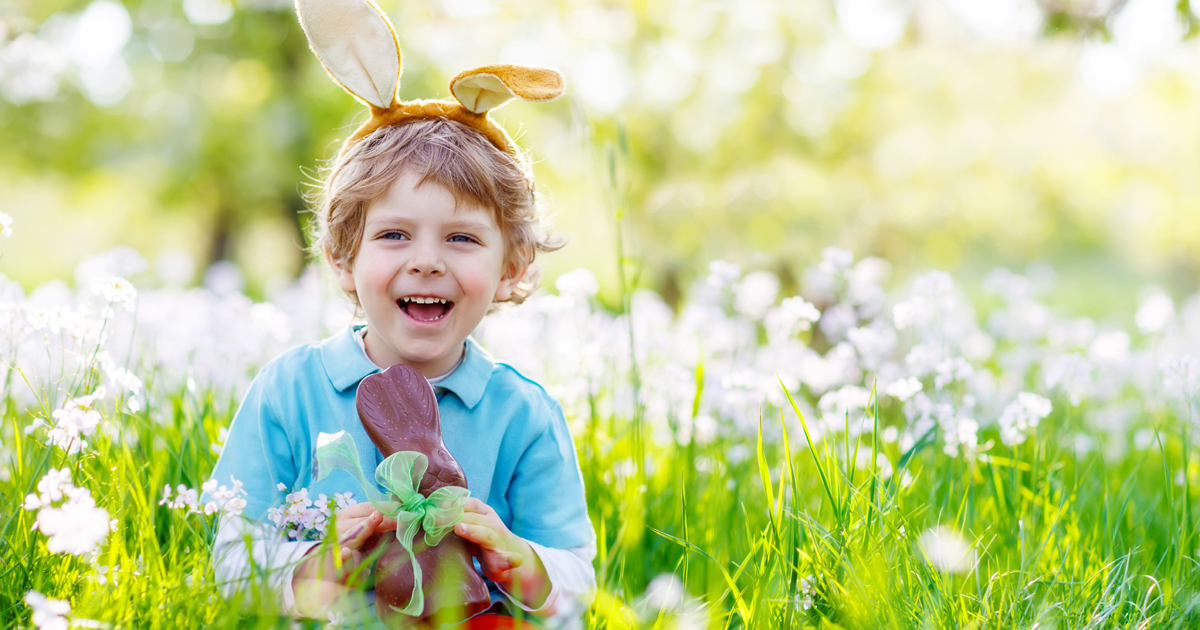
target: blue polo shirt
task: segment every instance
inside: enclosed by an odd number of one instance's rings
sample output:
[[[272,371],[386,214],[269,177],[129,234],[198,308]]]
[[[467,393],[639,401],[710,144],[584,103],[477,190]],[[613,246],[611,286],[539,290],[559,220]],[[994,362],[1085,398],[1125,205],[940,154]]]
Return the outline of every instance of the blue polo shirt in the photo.
[[[592,542],[595,536],[587,513],[583,484],[573,444],[560,405],[539,385],[504,363],[496,361],[470,337],[461,364],[438,385],[442,433],[446,447],[464,469],[471,495],[490,505],[514,534],[543,546],[564,549]],[[294,348],[266,365],[256,377],[235,416],[212,478],[228,481],[230,475],[244,483],[247,504],[244,516],[263,521],[268,509],[282,504],[286,493],[307,486],[310,497],[351,491],[359,502],[366,500],[363,490],[351,475],[338,469],[318,483],[311,477],[317,434],[345,431],[354,438],[365,478],[374,481],[374,469],[384,459],[363,428],[356,409],[356,387],[363,378],[378,371],[354,337],[355,327],[351,327],[321,342]],[[276,489],[281,482],[288,491]]]

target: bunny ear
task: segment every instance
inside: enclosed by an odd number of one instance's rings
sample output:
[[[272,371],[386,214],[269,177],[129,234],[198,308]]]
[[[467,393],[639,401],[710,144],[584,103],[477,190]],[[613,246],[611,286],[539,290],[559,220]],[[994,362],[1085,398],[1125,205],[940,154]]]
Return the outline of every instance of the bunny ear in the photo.
[[[462,106],[473,113],[480,114],[496,108],[514,98],[535,102],[552,101],[564,93],[564,79],[560,72],[551,68],[502,64],[497,64],[465,71],[452,79],[450,87],[452,93]]]
[[[336,82],[357,98],[378,108],[387,109],[392,105],[399,83],[401,60],[399,45],[392,25],[384,13],[370,0],[296,0],[296,10],[313,51]]]

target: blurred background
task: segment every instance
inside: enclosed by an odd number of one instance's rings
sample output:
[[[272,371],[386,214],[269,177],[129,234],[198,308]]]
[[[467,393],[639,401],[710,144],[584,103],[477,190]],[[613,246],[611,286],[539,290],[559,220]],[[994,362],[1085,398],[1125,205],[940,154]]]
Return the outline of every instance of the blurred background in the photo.
[[[717,258],[776,273],[794,291],[801,270],[829,244],[889,260],[896,278],[937,267],[969,281],[999,265],[1058,276],[1049,302],[1080,314],[1109,314],[1117,301],[1133,303],[1151,282],[1179,295],[1195,291],[1200,277],[1200,58],[1198,0],[664,0],[653,2],[462,0],[381,2],[396,25],[404,56],[401,98],[447,98],[447,79],[465,68],[501,61],[554,65],[566,73],[569,97],[547,104],[512,103],[494,114],[532,155],[558,231],[572,238],[571,246],[543,261],[548,278],[583,265],[595,271],[610,302],[616,293],[618,224],[635,282],[659,290],[670,303]],[[294,280],[307,262],[302,252],[310,219],[304,200],[322,165],[365,117],[364,107],[330,81],[310,51],[288,0],[0,0],[0,210],[14,217],[14,236],[0,244],[0,271],[29,289],[52,278],[69,279],[80,259],[124,245],[142,253],[154,282],[201,284],[212,264],[251,295],[264,296]]]

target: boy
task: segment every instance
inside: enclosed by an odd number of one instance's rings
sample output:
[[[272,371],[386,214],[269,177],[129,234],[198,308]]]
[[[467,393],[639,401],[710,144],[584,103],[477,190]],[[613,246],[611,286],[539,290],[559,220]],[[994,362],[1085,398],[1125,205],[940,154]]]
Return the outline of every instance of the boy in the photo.
[[[401,362],[421,372],[436,389],[445,445],[465,471],[472,497],[454,533],[478,545],[480,568],[493,587],[494,608],[512,605],[545,618],[548,625],[577,622],[579,606],[587,606],[594,586],[595,545],[574,448],[559,406],[541,387],[491,357],[468,336],[497,302],[521,302],[535,286],[534,254],[559,248],[558,241],[538,235],[537,200],[527,164],[472,127],[432,115],[378,128],[344,150],[330,170],[320,210],[320,230],[315,247],[330,264],[340,287],[359,304],[368,324],[290,351],[262,368],[238,411],[212,477],[234,477],[246,484],[246,518],[223,521],[214,544],[214,570],[228,595],[246,582],[252,565],[266,572],[268,586],[287,612],[323,619],[332,606],[354,595],[340,583],[344,573],[355,568],[367,537],[396,527],[366,502],[339,510],[336,534],[344,551],[340,571],[316,541],[286,541],[261,519],[290,492],[307,486],[310,495],[351,492],[361,500],[364,492],[349,475],[339,472],[312,483],[312,457],[318,434],[345,431],[354,437],[367,479],[382,459],[362,427],[355,409],[355,387],[365,376]]]

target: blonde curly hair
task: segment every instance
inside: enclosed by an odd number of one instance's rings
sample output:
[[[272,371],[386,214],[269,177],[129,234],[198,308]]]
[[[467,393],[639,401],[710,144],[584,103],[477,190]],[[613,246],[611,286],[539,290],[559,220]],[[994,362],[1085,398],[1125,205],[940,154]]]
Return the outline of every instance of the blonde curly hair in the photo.
[[[506,275],[524,273],[507,302],[521,304],[536,288],[541,273],[535,262],[536,253],[556,251],[566,243],[561,237],[546,234],[539,216],[542,202],[535,189],[532,170],[525,159],[502,152],[475,129],[449,119],[432,117],[380,128],[343,152],[329,165],[319,197],[315,200],[317,219],[311,254],[350,269],[361,243],[368,204],[384,195],[389,186],[405,172],[419,176],[421,185],[431,181],[449,190],[457,200],[491,210],[504,238]]]

